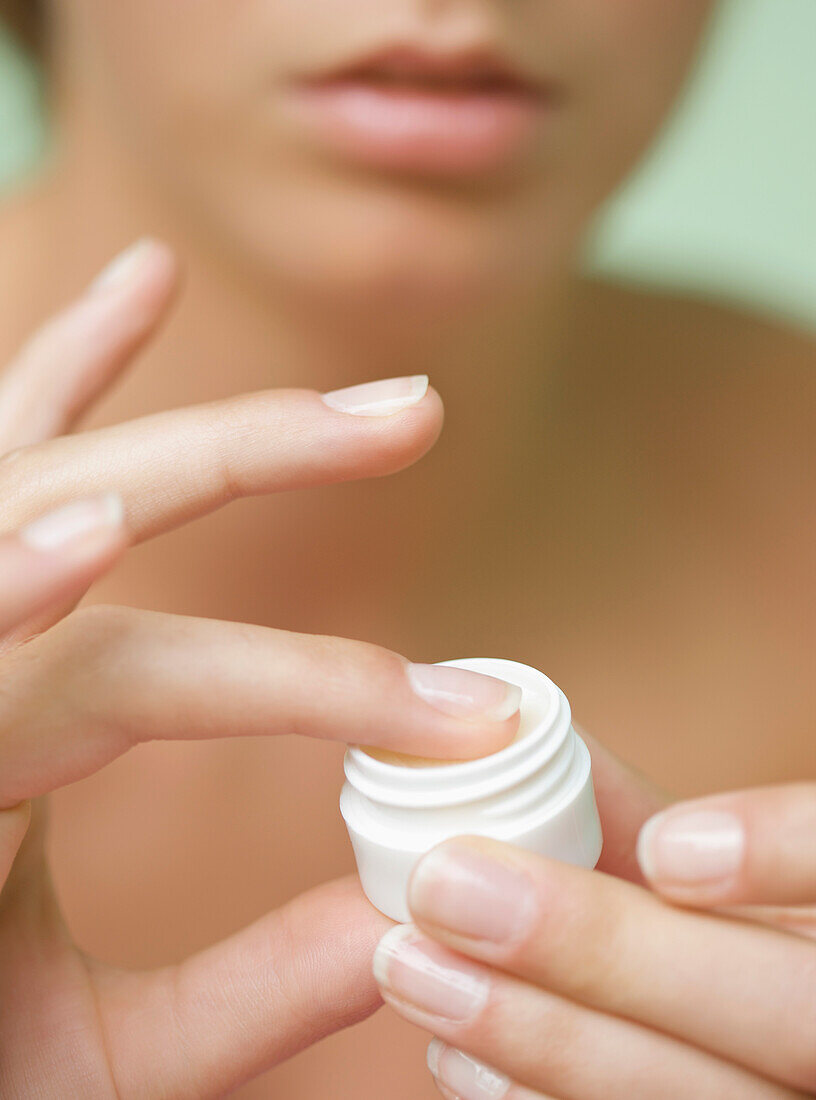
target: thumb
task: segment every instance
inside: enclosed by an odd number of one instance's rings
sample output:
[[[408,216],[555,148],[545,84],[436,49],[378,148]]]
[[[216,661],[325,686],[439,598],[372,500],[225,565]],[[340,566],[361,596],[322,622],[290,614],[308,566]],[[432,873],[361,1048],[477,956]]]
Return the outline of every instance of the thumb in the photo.
[[[136,974],[95,967],[94,978],[108,1039],[111,1064],[119,1095],[200,1099],[219,1097],[329,1034],[364,1019],[380,1006],[381,1000],[371,971],[375,945],[391,924],[367,903],[356,880],[347,879],[316,888],[235,935],[171,968]]]
[[[619,878],[640,884],[645,882],[637,857],[638,835],[643,824],[667,804],[668,797],[637,771],[620,760],[594,738],[579,729],[580,736],[586,741],[591,755],[595,793],[603,830],[603,849],[598,865],[598,869]]]

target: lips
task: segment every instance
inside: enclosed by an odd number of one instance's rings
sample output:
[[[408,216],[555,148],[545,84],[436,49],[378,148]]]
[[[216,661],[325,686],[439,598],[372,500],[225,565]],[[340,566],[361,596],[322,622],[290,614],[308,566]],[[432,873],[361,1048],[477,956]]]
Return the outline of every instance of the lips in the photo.
[[[442,176],[475,175],[494,172],[519,161],[532,145],[542,122],[557,100],[556,88],[520,73],[493,53],[482,51],[447,55],[400,46],[345,67],[296,83],[291,100],[298,128],[340,156],[377,169]]]
[[[447,54],[409,47],[396,47],[319,77],[313,82],[317,84],[346,80],[398,86],[424,87],[430,90],[457,90],[465,92],[478,90],[539,95],[544,91],[544,85],[525,76],[490,51],[476,50]]]

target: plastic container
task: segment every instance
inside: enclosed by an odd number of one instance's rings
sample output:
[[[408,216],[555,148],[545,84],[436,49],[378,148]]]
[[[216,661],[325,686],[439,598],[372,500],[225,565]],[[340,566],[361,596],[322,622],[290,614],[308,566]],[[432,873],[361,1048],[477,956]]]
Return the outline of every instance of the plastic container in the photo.
[[[449,763],[378,757],[377,753],[354,746],[347,751],[340,807],[349,832],[363,889],[374,906],[395,921],[408,922],[407,887],[412,869],[421,856],[442,841],[458,835],[482,835],[505,841],[559,860],[590,868],[596,865],[602,846],[601,828],[593,791],[589,750],[572,728],[570,706],[563,692],[543,674],[527,666],[506,660],[478,658],[443,662],[500,678],[522,687],[520,728],[512,744],[495,754],[473,761]]]

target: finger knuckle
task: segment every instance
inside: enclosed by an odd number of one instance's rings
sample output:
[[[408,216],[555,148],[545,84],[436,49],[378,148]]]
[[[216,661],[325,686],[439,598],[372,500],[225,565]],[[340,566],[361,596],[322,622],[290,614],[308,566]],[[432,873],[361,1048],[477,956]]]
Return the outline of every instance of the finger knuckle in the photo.
[[[543,979],[567,984],[571,995],[589,1004],[601,996],[604,990],[617,987],[625,970],[632,919],[627,906],[614,888],[615,883],[601,884],[595,880],[582,882],[579,890],[573,881],[568,888],[562,889],[557,881],[539,882],[539,921],[530,938],[517,946],[513,962],[523,967],[532,948],[539,961]],[[570,874],[571,869],[553,868],[554,874]]]
[[[212,406],[210,419],[207,427],[205,452],[212,458],[211,474],[217,485],[216,492],[219,499],[225,503],[247,496],[254,489],[255,456],[268,450],[269,425],[260,414],[261,408],[260,398],[250,402],[243,396],[225,400]]]
[[[311,636],[309,640],[313,658],[322,668],[328,677],[347,690],[349,685],[362,684],[372,685],[386,683],[397,674],[402,675],[403,660],[395,654],[377,645],[328,636]]]
[[[488,1009],[467,1038],[486,1052],[489,1060],[512,1063],[519,1075],[544,1087],[557,1081],[561,1086],[568,1086],[576,1071],[576,1065],[586,1045],[587,1036],[581,1026],[580,1016],[568,1002],[543,992],[521,995],[525,1002],[530,995],[535,997],[534,1003],[524,1003],[509,990],[493,999]],[[547,1080],[541,1079],[545,1071]]]
[[[288,675],[302,678],[304,667],[322,688],[291,715],[292,731],[313,735],[315,723],[322,724],[329,713],[348,713],[350,706],[354,708],[358,740],[369,742],[383,731],[377,719],[378,700],[397,688],[404,673],[402,659],[389,651],[367,643],[320,635],[294,635],[288,637],[285,653],[280,656],[279,667],[285,669]]]

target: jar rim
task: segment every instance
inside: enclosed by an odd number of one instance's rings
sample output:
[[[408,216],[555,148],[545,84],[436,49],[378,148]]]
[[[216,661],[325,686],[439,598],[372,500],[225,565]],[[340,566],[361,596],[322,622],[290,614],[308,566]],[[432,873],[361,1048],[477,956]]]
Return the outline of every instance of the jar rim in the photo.
[[[522,725],[528,720],[532,726],[509,745],[493,754],[473,760],[413,766],[395,764],[372,757],[362,746],[349,747],[345,759],[345,773],[349,783],[367,797],[393,806],[452,805],[481,798],[513,786],[546,765],[562,746],[571,728],[571,710],[565,695],[551,680],[538,670],[513,661],[489,658],[471,658],[440,662],[499,677],[522,688]]]

